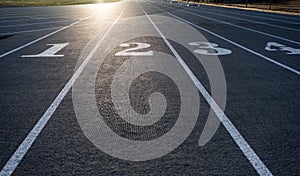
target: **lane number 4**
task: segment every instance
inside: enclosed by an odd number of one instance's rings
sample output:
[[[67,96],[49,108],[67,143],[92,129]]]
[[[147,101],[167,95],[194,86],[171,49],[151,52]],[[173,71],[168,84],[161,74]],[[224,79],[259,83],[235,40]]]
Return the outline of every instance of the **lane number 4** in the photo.
[[[300,49],[297,49],[290,47],[284,45],[276,42],[268,42],[265,48],[265,50],[270,51],[287,51],[286,54],[293,55],[295,55],[300,54]]]

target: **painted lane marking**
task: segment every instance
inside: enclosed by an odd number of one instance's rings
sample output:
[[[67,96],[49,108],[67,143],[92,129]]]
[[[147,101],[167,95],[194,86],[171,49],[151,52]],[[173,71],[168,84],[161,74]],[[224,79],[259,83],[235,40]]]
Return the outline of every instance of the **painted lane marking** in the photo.
[[[279,18],[283,18],[292,20],[296,21],[295,20],[297,21],[300,20],[299,18],[295,18],[290,16],[282,16],[284,15],[288,15],[286,14],[281,14],[275,15],[264,13],[259,14],[257,13],[251,12],[258,15],[263,15],[273,17]]]
[[[277,49],[271,48],[272,46],[277,47],[284,47],[284,45],[274,42],[268,42],[265,48],[265,50],[270,51],[277,51]]]
[[[290,24],[298,24],[296,25],[300,24],[300,23],[296,22],[290,22],[285,20],[281,20],[272,18],[261,17],[253,15],[248,15],[240,13],[235,13],[227,12],[235,15],[239,15],[251,17],[262,19],[265,19],[275,21],[282,22]]]
[[[218,47],[218,44],[214,43],[206,42],[192,42],[188,44],[191,46],[198,46],[199,49],[194,50],[195,53],[205,55],[227,55],[232,53],[232,51],[228,49]],[[211,49],[215,51],[217,52],[210,52],[206,49]]]
[[[257,56],[258,56],[263,59],[281,67],[298,75],[300,75],[300,71],[299,71],[281,63],[274,60],[259,53],[252,50],[237,43],[219,35],[206,29],[195,24],[191,22],[177,16],[162,9],[151,4],[150,5],[170,15],[182,21],[206,32],[229,43],[236,46],[240,48]]]
[[[300,44],[300,42],[295,41],[285,38],[274,35],[260,31],[253,29],[241,26],[231,23],[223,21],[217,20],[217,19],[204,16],[194,13],[183,10],[180,10],[186,13],[190,14],[204,18],[212,20],[225,24],[229,25],[242,29],[257,33],[267,36],[278,39],[289,42],[297,44]],[[217,15],[223,16],[225,15],[218,14]],[[213,12],[209,12],[207,13],[211,13]]]
[[[23,14],[25,15],[19,14],[21,15],[11,15],[1,16],[0,21],[1,22],[7,19],[22,18],[22,17],[35,19],[36,18],[40,18],[49,17],[51,15],[57,15],[58,17],[65,16],[67,15],[68,17],[73,16],[71,17],[75,16],[78,17],[78,13],[65,14],[67,13],[65,12],[55,12],[57,13],[49,12],[47,13],[43,12],[42,14],[30,13],[26,13],[28,12],[24,13]]]
[[[274,16],[274,12],[272,16],[272,14],[269,14],[273,12],[267,12],[255,11],[251,10],[253,11],[242,9],[233,9],[238,12],[245,13],[245,12],[249,14],[249,13],[252,14],[260,15],[260,16],[262,15],[271,17],[282,18],[293,20],[298,20],[296,21],[300,20],[299,18],[295,18],[290,16],[285,16],[288,14],[275,14]],[[234,10],[231,8],[230,7],[227,11],[227,8],[222,7],[219,7],[217,8],[221,8],[224,10],[218,10],[221,12],[225,12],[230,10]],[[205,6],[210,7],[210,9],[215,8],[217,7],[213,7],[208,5],[201,4]]]
[[[300,49],[297,49],[290,47],[284,45],[276,42],[268,42],[265,48],[265,50],[270,51],[279,51],[277,50],[283,51],[287,51],[287,53],[285,54],[292,55],[299,55],[300,53]],[[277,48],[279,49],[276,49]]]
[[[131,43],[123,43],[118,46],[123,47],[130,47],[132,45],[137,45],[137,46],[132,48],[128,48],[124,50],[120,51],[115,54],[115,56],[153,56],[153,51],[140,52],[136,52],[136,50],[140,50],[145,49],[151,47],[151,45],[147,43],[133,42],[129,42]]]
[[[41,132],[60,104],[66,95],[86,66],[97,50],[104,40],[108,35],[111,30],[118,21],[124,12],[127,7],[128,6],[126,6],[117,18],[111,25],[90,53],[85,59],[80,66],[55,99],[51,104],[43,115],[21,144],[6,164],[2,169],[0,173],[0,176],[8,176],[12,175],[12,174],[23,158],[30,148],[33,143]]]
[[[2,22],[5,20],[7,21],[12,18],[14,19],[17,18],[26,18],[24,19],[17,19],[20,20],[33,19],[33,17],[27,16],[18,16],[16,17],[5,17],[1,18],[3,17],[0,18],[0,22]],[[6,19],[7,19],[8,20],[6,20]],[[1,21],[1,20],[2,20],[3,21]]]
[[[65,55],[55,55],[55,54],[68,45],[70,44],[68,43],[63,43],[59,44],[46,44],[53,47],[51,47],[39,54],[35,55],[23,55],[20,57],[34,57],[32,58],[37,57],[62,57]]]
[[[27,33],[38,32],[42,31],[53,30],[62,28],[62,26],[58,26],[60,27],[45,28],[32,30],[19,31],[15,32],[5,33],[0,33],[0,35],[9,35],[16,34]]]
[[[96,14],[93,14],[89,16],[82,19],[71,24],[61,28],[44,36],[43,36],[28,43],[18,47],[14,49],[0,55],[0,59],[10,54],[20,50],[37,42],[42,40],[59,32],[64,30],[77,24],[95,15]]]
[[[289,30],[300,32],[300,30],[292,28],[280,26],[272,24],[265,23],[263,22],[255,21],[243,18],[230,16],[231,15],[218,14],[222,16],[226,16],[232,18],[241,20],[246,21],[257,24],[261,24],[265,25],[279,28]],[[217,14],[219,13],[214,10],[205,10],[205,13],[212,13]]]
[[[0,21],[0,24],[5,23],[14,22],[23,21],[21,22],[26,21],[30,21],[41,20],[48,19],[46,20],[55,19],[60,19],[57,17],[53,18],[30,18],[22,19],[12,20]]]
[[[254,151],[232,123],[227,116],[214,100],[205,88],[189,68],[175,49],[165,37],[158,28],[152,20],[147,14],[144,10],[142,6],[140,5],[142,9],[154,27],[163,39],[177,59],[183,67],[205,99],[210,106],[216,114],[219,119],[231,136],[252,165],[260,175],[267,175],[271,176],[272,174],[259,157]],[[158,9],[160,9],[154,6],[152,6]]]
[[[235,13],[227,11],[223,11],[222,9],[222,12],[231,14],[235,15],[239,15],[251,17],[255,18],[264,19],[275,21],[284,22],[284,23],[293,24],[300,24],[300,23],[296,22],[292,22],[284,20],[277,19],[265,17],[258,16],[254,15],[251,15],[247,14],[249,15],[242,13]]]
[[[32,23],[22,24],[12,25],[0,26],[0,28],[17,27],[24,26],[38,25],[43,24],[48,24],[59,23],[64,22],[73,21],[75,20],[69,19],[67,20],[53,21],[42,22],[36,23]]]

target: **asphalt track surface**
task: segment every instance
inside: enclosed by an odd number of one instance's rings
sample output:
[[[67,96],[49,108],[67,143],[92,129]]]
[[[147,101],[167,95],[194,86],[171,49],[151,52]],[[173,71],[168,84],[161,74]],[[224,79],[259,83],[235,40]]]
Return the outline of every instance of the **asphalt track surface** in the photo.
[[[0,175],[273,175],[300,175],[300,119],[300,80],[300,18],[296,16],[206,6],[188,7],[184,4],[172,4],[155,0],[147,1],[138,0],[104,4],[49,7],[0,7],[0,72],[1,96],[0,107],[0,165],[2,169]],[[190,86],[187,90],[198,93],[187,102],[200,103],[196,118],[197,120],[189,135],[178,147],[162,156],[144,161],[133,161],[114,157],[100,149],[87,136],[75,107],[91,100],[84,88],[94,83],[94,93],[96,98],[97,110],[108,125],[118,136],[139,142],[159,138],[172,129],[178,119],[183,102],[181,89],[176,87],[176,80]],[[132,83],[128,92],[130,100],[125,106],[122,98],[115,100],[111,98],[113,80],[119,69],[121,79],[145,70],[145,74],[138,76]],[[211,112],[216,113],[222,122],[210,140],[203,146],[199,146],[199,139]],[[133,112],[125,113],[130,119],[124,120],[118,110],[127,111],[130,105],[137,114],[147,114],[154,108],[154,115],[150,117],[150,125],[129,122]],[[153,124],[152,118],[157,118],[155,114],[161,114],[160,109],[155,112],[155,107],[149,106],[149,95],[158,91],[166,97],[154,103],[158,107],[166,105],[162,119]],[[222,73],[224,73],[225,87],[217,87],[217,95],[213,96],[213,84],[222,84]],[[179,75],[175,78],[155,70],[173,70]],[[61,44],[45,55],[31,56],[42,53],[53,46],[48,44]],[[207,67],[211,60],[219,61],[221,67]],[[136,42],[143,43],[142,49],[130,51],[124,49],[137,47]],[[120,85],[115,88],[120,91],[120,98],[126,86]],[[163,62],[165,55],[171,56],[170,63]],[[95,71],[89,70],[96,64],[102,65]],[[202,43],[200,48],[199,43],[189,44],[191,42],[209,42],[217,45]],[[208,73],[221,78],[213,81]],[[89,104],[82,109],[89,114]],[[162,146],[158,145],[153,149],[164,150]],[[149,70],[148,65],[158,69]],[[141,54],[138,59],[134,57],[137,53]],[[194,115],[188,111],[186,116]],[[186,107],[194,107],[188,103]]]

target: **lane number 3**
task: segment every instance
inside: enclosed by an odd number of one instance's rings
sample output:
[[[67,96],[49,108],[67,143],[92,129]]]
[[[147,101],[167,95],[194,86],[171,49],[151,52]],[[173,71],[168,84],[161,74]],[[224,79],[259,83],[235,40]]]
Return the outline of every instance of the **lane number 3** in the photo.
[[[230,50],[223,48],[218,47],[218,44],[214,43],[206,42],[192,42],[188,44],[191,46],[197,46],[199,49],[194,50],[195,53],[205,55],[227,55],[232,53],[231,50]],[[211,52],[210,50],[214,50],[216,52]]]
[[[139,51],[145,49],[146,49],[152,46],[151,45],[147,43],[133,42],[129,42],[131,43],[123,43],[118,46],[122,47],[126,47],[127,49],[125,49],[116,53],[115,56],[153,56],[153,51]],[[129,46],[134,46],[131,48],[127,48],[127,47],[131,47]]]

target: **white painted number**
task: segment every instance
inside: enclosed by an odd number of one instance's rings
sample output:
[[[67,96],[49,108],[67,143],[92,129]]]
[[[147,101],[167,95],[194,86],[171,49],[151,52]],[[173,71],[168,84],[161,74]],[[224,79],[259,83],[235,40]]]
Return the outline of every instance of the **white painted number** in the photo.
[[[23,55],[20,57],[62,57],[65,55],[54,55],[58,52],[69,44],[70,43],[63,43],[59,44],[48,44],[46,45],[53,46],[43,52],[39,54],[35,55]]]
[[[130,47],[132,45],[136,45],[135,47],[126,49],[116,53],[115,56],[151,56],[153,55],[153,51],[138,52],[137,50],[140,50],[148,48],[152,45],[145,43],[133,42],[129,42],[131,43],[125,43],[118,45],[121,47]]]
[[[277,50],[283,51],[287,51],[286,54],[293,55],[295,55],[300,54],[300,49],[297,49],[290,47],[284,45],[276,42],[268,42],[265,48],[265,50],[270,51],[279,51]]]
[[[194,50],[195,53],[205,55],[227,55],[232,53],[231,50],[230,50],[223,48],[218,47],[218,44],[206,42],[192,42],[188,44],[191,46],[196,46],[201,49],[198,49]],[[209,49],[211,49],[215,51],[216,52],[209,52],[208,48]]]

